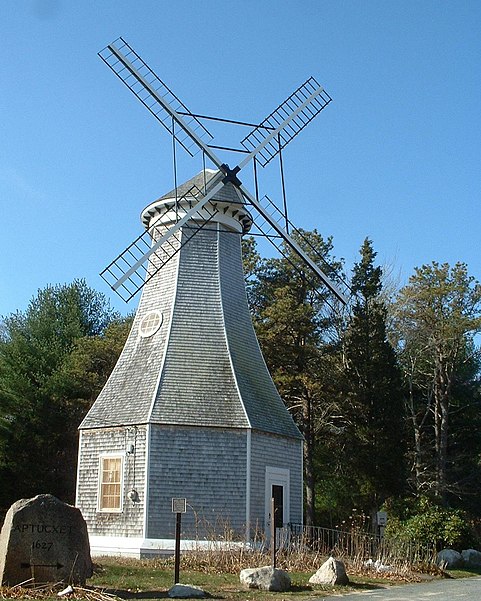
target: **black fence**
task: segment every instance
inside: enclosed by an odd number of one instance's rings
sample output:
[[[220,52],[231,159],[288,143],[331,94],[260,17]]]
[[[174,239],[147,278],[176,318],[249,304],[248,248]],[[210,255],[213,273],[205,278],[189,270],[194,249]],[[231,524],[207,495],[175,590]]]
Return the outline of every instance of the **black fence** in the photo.
[[[380,570],[387,570],[392,567],[398,568],[402,565],[416,566],[420,564],[429,564],[435,561],[436,552],[435,547],[397,538],[376,536],[360,530],[344,531],[319,527],[312,527],[299,524],[290,524],[277,531],[277,547],[288,552],[315,552],[327,556],[331,555],[343,559],[348,559],[362,565]]]

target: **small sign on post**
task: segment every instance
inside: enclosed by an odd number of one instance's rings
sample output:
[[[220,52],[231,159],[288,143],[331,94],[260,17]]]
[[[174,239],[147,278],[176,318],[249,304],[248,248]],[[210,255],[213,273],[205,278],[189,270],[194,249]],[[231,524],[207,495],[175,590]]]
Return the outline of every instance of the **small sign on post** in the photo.
[[[172,498],[172,512],[175,513],[186,513],[187,509],[186,508],[186,499],[184,498]]]
[[[175,546],[175,553],[174,560],[175,558],[174,577],[174,584],[179,583],[180,575],[180,548],[181,526],[181,519],[182,513],[186,513],[187,509],[186,498],[172,498],[172,512],[176,514]]]
[[[384,533],[387,522],[387,513],[383,511],[378,511],[376,515],[376,519],[378,528],[379,530],[379,535],[382,539],[384,537]]]

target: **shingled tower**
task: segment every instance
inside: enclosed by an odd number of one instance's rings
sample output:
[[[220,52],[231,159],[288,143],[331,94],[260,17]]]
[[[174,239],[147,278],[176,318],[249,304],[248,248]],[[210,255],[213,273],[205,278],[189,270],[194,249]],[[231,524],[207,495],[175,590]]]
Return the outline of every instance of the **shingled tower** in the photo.
[[[183,519],[183,539],[200,540],[227,524],[244,538],[256,527],[267,528],[271,497],[277,504],[276,525],[302,521],[302,437],[276,390],[259,349],[247,306],[241,258],[241,236],[250,229],[251,219],[238,188],[228,183],[184,226],[170,246],[175,245],[175,253],[160,271],[154,265],[168,252],[164,244],[150,259],[151,265],[129,337],[110,378],[80,426],[77,501],[87,523],[93,552],[141,555],[172,547],[175,524],[171,506],[172,498],[187,498],[188,510]],[[153,241],[167,231],[170,225],[197,202],[196,189],[206,194],[215,171],[207,170],[148,206],[142,213],[142,223],[152,233]]]

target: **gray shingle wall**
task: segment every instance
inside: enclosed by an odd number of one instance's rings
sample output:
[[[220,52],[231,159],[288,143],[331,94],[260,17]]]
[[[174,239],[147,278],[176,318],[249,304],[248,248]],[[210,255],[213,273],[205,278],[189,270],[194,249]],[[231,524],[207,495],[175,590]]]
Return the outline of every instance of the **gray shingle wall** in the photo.
[[[81,428],[107,427],[146,423],[183,424],[224,427],[248,427],[299,438],[300,434],[277,392],[267,370],[254,333],[246,299],[240,247],[240,235],[225,231],[201,230],[145,286],[132,329],[121,355],[107,383],[82,423]],[[144,316],[155,309],[163,313],[163,323],[158,332],[146,339],[138,335],[139,324]]]
[[[106,427],[128,424],[139,424],[147,422],[161,367],[170,324],[177,274],[179,256],[177,255],[163,267],[163,269],[144,286],[143,292],[130,334],[111,376],[80,426],[80,428]],[[152,310],[160,310],[164,316],[161,328],[153,335],[147,338],[141,338],[138,334],[139,325],[143,317]]]
[[[243,402],[250,420],[252,428],[297,438],[302,438],[299,431],[278,393],[267,369],[253,328],[246,297],[241,256],[241,242],[240,237],[227,232],[220,232],[219,254],[221,258],[220,265],[220,281],[226,333],[235,373]]]
[[[251,441],[251,521],[253,528],[258,525],[262,530],[265,526],[265,484],[266,466],[290,470],[290,521],[294,523],[300,523],[302,519],[303,487],[302,462],[302,441],[253,431]]]
[[[150,422],[156,423],[227,427],[248,427],[248,422],[241,402],[233,375],[227,347],[220,291],[219,265],[232,258],[219,255],[217,231],[198,232],[181,250],[177,292],[171,330],[160,384]],[[243,283],[234,282],[236,289],[232,291],[233,297],[244,292]],[[228,271],[228,265],[223,270]]]
[[[246,520],[246,431],[215,428],[166,427],[153,425],[151,433],[150,452],[150,483],[148,512],[149,516],[147,536],[151,538],[173,538],[175,531],[175,516],[171,510],[171,498],[186,498],[189,505],[187,513],[182,517],[183,537],[203,539],[215,532],[223,534],[226,523],[243,534]]]
[[[207,520],[219,532],[221,521],[228,521],[238,531],[244,530],[246,517],[246,431],[252,425],[252,519],[264,522],[265,466],[291,469],[291,520],[300,521],[302,503],[301,436],[278,394],[268,373],[254,333],[246,300],[240,248],[240,235],[218,230],[214,224],[196,235],[145,285],[133,326],[123,351],[107,383],[81,425],[82,439],[78,488],[80,505],[92,535],[141,536],[144,493],[140,484],[144,480],[145,424],[153,423],[150,464],[149,529],[146,535],[152,538],[172,538],[174,519],[170,506],[172,497],[187,497],[199,520]],[[100,514],[97,510],[99,452],[125,451],[125,429],[116,426],[136,425],[140,437],[135,458],[136,484],[142,503],[134,506],[127,500],[123,514]],[[164,321],[158,332],[147,338],[138,337],[140,320],[152,310],[162,311]],[[184,520],[184,530],[191,536],[208,536],[209,530],[196,523],[191,508]],[[131,485],[128,479],[133,477],[133,457],[126,457],[125,493]]]
[[[145,494],[144,486],[145,476],[146,427],[133,428],[123,428],[82,431],[79,453],[79,473],[77,485],[77,505],[86,521],[90,535],[107,536],[126,536],[139,537],[143,536],[143,521]],[[98,511],[99,474],[101,454],[122,454],[124,458],[123,481],[123,513],[107,513]],[[126,495],[133,487],[138,491],[141,502],[134,505]],[[129,444],[135,444],[135,453],[128,456],[125,452]]]

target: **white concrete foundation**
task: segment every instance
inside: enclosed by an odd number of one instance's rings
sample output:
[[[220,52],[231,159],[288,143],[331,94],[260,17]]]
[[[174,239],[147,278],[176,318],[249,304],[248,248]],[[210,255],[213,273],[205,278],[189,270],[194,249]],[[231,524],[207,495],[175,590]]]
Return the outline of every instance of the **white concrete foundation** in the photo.
[[[175,550],[175,539],[151,539],[119,537],[89,536],[91,555],[95,557],[104,556],[130,557],[139,559],[162,555],[169,556],[173,555]],[[206,550],[220,549],[227,547],[232,548],[247,545],[243,542],[234,542],[199,540],[181,540],[181,551]]]

